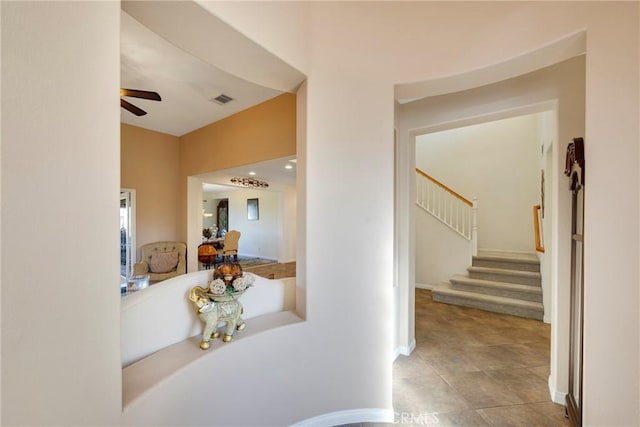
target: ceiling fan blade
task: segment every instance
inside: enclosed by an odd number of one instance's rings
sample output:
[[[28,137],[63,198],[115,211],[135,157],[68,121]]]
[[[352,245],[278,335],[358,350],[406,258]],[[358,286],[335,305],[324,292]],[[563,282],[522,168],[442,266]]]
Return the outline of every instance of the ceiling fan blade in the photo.
[[[120,91],[121,96],[126,96],[145,99],[157,101],[161,101],[161,97],[157,92],[138,90],[121,88]]]
[[[121,99],[121,107],[136,115],[137,116],[142,116],[147,114],[147,112],[126,101],[126,100]]]

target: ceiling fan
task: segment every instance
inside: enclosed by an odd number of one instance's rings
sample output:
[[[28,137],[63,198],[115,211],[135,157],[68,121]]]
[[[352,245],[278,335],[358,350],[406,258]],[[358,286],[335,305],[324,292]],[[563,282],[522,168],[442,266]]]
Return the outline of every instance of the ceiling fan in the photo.
[[[161,97],[157,92],[138,90],[120,88],[120,95],[123,96],[145,99],[157,101],[161,101]],[[138,116],[142,116],[147,114],[147,112],[134,105],[123,99],[121,99],[121,107]]]

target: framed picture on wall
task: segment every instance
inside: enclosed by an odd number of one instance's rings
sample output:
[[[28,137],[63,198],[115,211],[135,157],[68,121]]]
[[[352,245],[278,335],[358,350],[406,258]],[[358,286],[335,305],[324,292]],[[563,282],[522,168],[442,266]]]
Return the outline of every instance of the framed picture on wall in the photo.
[[[259,220],[259,200],[258,198],[254,198],[252,199],[247,199],[247,219],[250,220]]]

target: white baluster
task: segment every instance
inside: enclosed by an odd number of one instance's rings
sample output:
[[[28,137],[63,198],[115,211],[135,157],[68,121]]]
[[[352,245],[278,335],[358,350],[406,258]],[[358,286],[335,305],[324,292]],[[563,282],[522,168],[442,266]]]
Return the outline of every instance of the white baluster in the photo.
[[[473,202],[470,207],[469,202],[461,200],[457,197],[447,188],[419,173],[416,182],[416,203],[432,215],[465,238],[471,241],[473,255],[477,254],[477,199],[474,198]]]
[[[472,231],[471,235],[472,247],[472,255],[477,257],[478,253],[478,231],[477,220],[478,202],[477,197],[473,197],[472,216]]]

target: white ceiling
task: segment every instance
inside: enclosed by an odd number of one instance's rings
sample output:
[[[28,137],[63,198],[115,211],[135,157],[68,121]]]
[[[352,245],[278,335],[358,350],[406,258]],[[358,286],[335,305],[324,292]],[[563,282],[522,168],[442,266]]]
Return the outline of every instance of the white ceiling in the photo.
[[[128,97],[124,99],[149,113],[139,117],[121,108],[121,122],[173,135],[180,136],[277,96],[286,91],[294,91],[304,79],[304,75],[265,50],[196,4],[190,1],[174,2],[152,1],[123,1],[121,15],[121,87],[158,92],[162,98],[161,102]],[[234,99],[223,106],[209,101],[222,93]]]
[[[285,186],[295,186],[296,182],[297,165],[295,162],[295,156],[282,158],[268,161],[214,172],[199,176],[203,182],[203,191],[208,192],[218,192],[235,190],[245,187],[233,186],[230,182],[231,177],[251,177],[262,181],[266,181],[269,185],[268,189],[273,190],[277,190],[281,189]],[[287,165],[292,167],[289,169],[285,168]],[[250,175],[252,171],[255,175]]]
[[[173,135],[180,136],[243,110],[281,94],[282,92],[257,85],[233,76],[211,65],[176,47],[147,28],[123,11],[121,18],[121,86],[125,88],[145,90],[158,92],[163,100],[159,102],[128,97],[124,99],[149,113],[139,117],[121,108],[121,122]],[[209,100],[223,93],[235,99],[224,105],[220,105]]]

